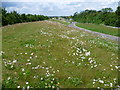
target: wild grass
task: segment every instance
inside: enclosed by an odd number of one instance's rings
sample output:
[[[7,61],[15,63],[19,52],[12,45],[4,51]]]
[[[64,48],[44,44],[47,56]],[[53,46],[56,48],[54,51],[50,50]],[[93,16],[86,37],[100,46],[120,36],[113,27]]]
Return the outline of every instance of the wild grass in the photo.
[[[0,90],[1,88],[2,90],[2,55],[0,51]],[[2,50],[2,28],[0,28],[0,50],[1,52]]]
[[[69,25],[71,23],[66,20],[53,19],[50,20],[53,21],[58,22],[64,25]]]
[[[95,35],[62,25],[62,24],[51,21],[42,21],[40,22],[36,22],[19,24],[8,26],[2,28],[3,40],[3,49],[1,53],[2,53],[3,77],[2,82],[3,80],[3,88],[114,88],[118,87],[118,70],[120,71],[118,63],[118,46],[117,42],[115,42],[105,39],[99,37]]]
[[[77,23],[76,25],[79,27],[87,29],[93,31],[102,33],[111,35],[116,36],[120,36],[120,33],[117,31],[120,29],[115,28],[107,27],[103,25],[96,24],[84,23]]]

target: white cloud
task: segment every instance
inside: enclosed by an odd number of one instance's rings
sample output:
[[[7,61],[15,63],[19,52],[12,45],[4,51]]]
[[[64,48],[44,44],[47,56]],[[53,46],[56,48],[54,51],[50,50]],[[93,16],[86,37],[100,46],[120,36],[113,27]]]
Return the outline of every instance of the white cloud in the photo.
[[[95,8],[90,7],[88,8],[84,8],[84,10],[95,10]]]
[[[19,1],[13,0],[2,0],[2,2],[57,2],[61,3],[74,2],[119,2],[119,0],[91,0],[93,1],[89,0],[17,0]]]
[[[109,2],[106,0],[105,0],[106,2],[107,3],[103,2],[95,2],[97,0],[92,0],[93,2],[86,2],[90,0],[67,0],[65,0],[70,2],[65,2],[62,0],[52,0],[52,1],[56,1],[57,2],[45,2],[44,1],[48,1],[49,1],[51,0],[43,0],[43,1],[43,2],[41,2],[40,3],[41,0],[39,0],[40,1],[38,2],[35,2],[38,1],[38,0],[34,0],[34,1],[34,2],[31,3],[30,1],[33,1],[33,0],[25,0],[24,3],[20,3],[20,2],[16,4],[17,3],[12,2],[8,2],[7,6],[8,5],[7,9],[8,11],[12,11],[15,10],[20,13],[25,13],[29,14],[27,13],[34,14],[39,14],[51,16],[58,16],[69,15],[73,15],[75,12],[79,12],[84,10],[89,9],[99,10],[103,8],[110,7],[115,9],[117,6],[117,2],[115,3],[114,4],[113,0],[111,0],[111,2]],[[9,5],[9,3],[13,3],[12,4],[12,5]],[[29,1],[29,2],[25,2],[25,1],[28,1]],[[59,2],[57,1],[61,1],[62,2]],[[100,0],[99,0],[97,1],[102,1]],[[12,6],[13,4],[15,6]],[[12,1],[14,0],[10,0]],[[22,2],[23,0],[21,0]],[[117,0],[114,0],[115,1]],[[78,1],[80,2],[77,2]]]

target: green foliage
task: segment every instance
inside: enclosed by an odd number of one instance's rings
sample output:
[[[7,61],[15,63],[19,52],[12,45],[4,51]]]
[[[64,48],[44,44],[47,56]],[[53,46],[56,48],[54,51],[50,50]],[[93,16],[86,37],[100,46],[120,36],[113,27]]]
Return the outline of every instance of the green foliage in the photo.
[[[105,13],[114,11],[111,9],[113,8],[103,8],[101,11]]]
[[[118,27],[120,27],[120,6],[118,6],[116,12],[115,12],[117,16],[116,25]]]
[[[2,26],[9,25],[10,24],[11,25],[12,24],[26,22],[39,21],[45,20],[50,18],[46,17],[48,16],[39,15],[25,14],[20,14],[15,11],[9,12],[6,11],[4,7],[2,10]]]
[[[82,12],[78,13],[76,12],[73,17],[73,21],[74,20],[78,22],[85,23],[90,23],[101,24],[105,24],[106,25],[119,27],[118,23],[119,25],[119,18],[118,18],[120,15],[119,16],[120,12],[119,8],[120,9],[119,7],[118,7],[115,14],[115,12],[113,12],[112,8],[104,8],[99,11],[93,10],[86,10]]]
[[[57,88],[59,83],[58,80],[59,82],[58,78],[54,78],[53,76],[48,77],[44,76],[39,78],[39,83],[35,84],[35,86],[33,87],[40,88]]]
[[[23,42],[24,41],[19,41],[22,43],[19,45],[24,46],[28,45],[26,46],[33,45],[35,44],[35,40],[33,39]]]
[[[93,31],[102,33],[111,35],[116,36],[120,36],[119,32],[118,34],[118,29],[114,28],[107,27],[103,25],[90,24],[84,23],[77,23],[76,25],[79,27],[87,29]],[[109,20],[108,24],[110,22]],[[112,21],[111,20],[111,22],[112,22]],[[106,21],[106,23],[107,23],[107,22]]]
[[[70,83],[75,86],[77,86],[83,83],[80,78],[76,78],[74,77],[69,79],[68,78],[69,83]]]
[[[17,86],[17,82],[15,81],[16,79],[12,77],[12,78],[5,80],[4,81],[2,85],[2,87],[3,89],[8,88],[15,88]]]

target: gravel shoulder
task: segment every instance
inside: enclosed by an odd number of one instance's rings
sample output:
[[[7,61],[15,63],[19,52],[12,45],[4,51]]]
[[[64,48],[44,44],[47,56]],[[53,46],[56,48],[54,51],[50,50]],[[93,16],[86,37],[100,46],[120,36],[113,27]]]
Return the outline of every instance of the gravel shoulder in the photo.
[[[97,32],[92,31],[78,27],[74,24],[76,24],[76,22],[72,22],[69,26],[68,24],[68,27],[71,27],[81,30],[95,34],[100,36],[104,38],[110,39],[111,40],[120,42],[120,38],[119,40],[120,37],[110,35]]]

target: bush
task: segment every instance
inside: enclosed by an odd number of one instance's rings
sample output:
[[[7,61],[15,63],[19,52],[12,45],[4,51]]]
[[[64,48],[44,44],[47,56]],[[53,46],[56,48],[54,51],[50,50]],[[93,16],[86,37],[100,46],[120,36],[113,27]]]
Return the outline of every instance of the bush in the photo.
[[[38,15],[26,14],[28,15],[24,14],[20,14],[15,11],[9,12],[6,11],[5,8],[2,8],[2,26],[5,26],[6,25],[19,23],[26,22],[39,21],[49,19],[49,17],[42,15]],[[1,8],[0,7],[0,9],[1,9]]]

